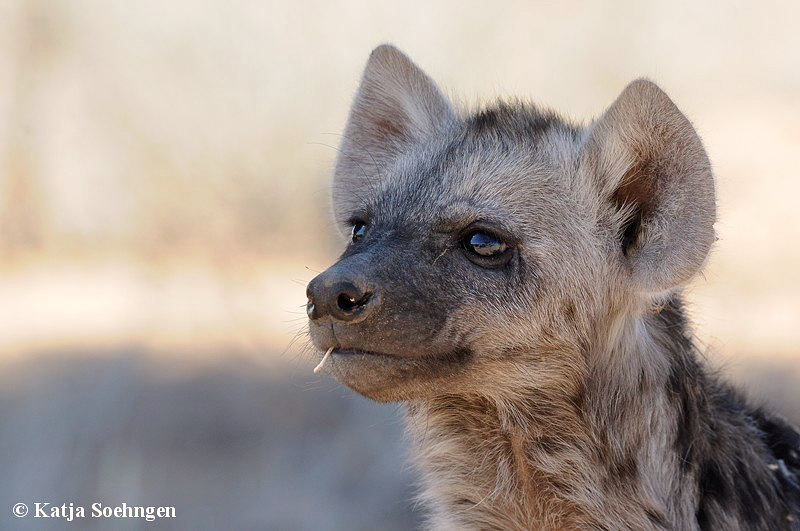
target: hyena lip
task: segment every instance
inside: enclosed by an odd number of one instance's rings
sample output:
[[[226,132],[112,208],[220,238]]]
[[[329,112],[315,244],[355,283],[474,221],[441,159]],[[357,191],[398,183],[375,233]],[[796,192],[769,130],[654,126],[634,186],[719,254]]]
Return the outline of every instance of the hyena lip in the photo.
[[[390,354],[385,354],[377,352],[360,349],[334,347],[330,355],[341,356],[368,355],[372,356],[376,356],[397,357]]]
[[[414,364],[436,362],[441,361],[440,357],[445,359],[462,358],[466,356],[466,349],[455,354],[418,356],[386,353],[355,348],[331,347],[331,359],[337,358],[342,359],[357,357],[365,358],[370,357],[382,358],[388,362],[402,364],[407,363]]]
[[[441,355],[433,355],[417,357],[405,357],[357,349],[345,349],[336,347],[331,353],[330,359],[323,366],[323,370],[331,375],[344,385],[365,396],[374,400],[386,402],[419,398],[430,394],[437,389],[443,389],[442,383],[446,381],[462,371],[472,356],[472,352],[465,349]]]
[[[365,356],[384,358],[399,362],[403,360],[418,359],[413,356],[398,354],[393,354],[356,348],[346,348],[335,346],[337,347],[329,347],[331,350],[331,360],[335,357],[342,359],[360,356],[367,357]]]

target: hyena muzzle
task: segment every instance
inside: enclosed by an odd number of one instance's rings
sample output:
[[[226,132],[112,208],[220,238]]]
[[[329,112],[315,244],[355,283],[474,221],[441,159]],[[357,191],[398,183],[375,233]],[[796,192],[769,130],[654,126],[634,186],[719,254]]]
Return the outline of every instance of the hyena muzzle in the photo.
[[[683,312],[679,290],[702,269],[714,240],[715,202],[713,178],[706,152],[692,125],[658,87],[646,80],[632,82],[602,116],[584,128],[525,102],[498,103],[474,113],[457,113],[432,80],[396,48],[381,45],[371,55],[353,104],[334,172],[332,209],[349,242],[339,261],[308,284],[309,329],[314,345],[326,353],[322,367],[343,384],[376,401],[403,401],[422,479],[421,498],[429,509],[429,526],[440,529],[800,529],[800,436],[782,420],[749,404],[702,366]]]

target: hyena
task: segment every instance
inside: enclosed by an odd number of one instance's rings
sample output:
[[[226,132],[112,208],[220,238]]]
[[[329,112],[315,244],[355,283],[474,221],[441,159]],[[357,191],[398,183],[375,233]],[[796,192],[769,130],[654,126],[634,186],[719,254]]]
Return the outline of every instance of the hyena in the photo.
[[[583,127],[525,102],[500,102],[473,113],[457,112],[429,77],[397,49],[384,44],[371,53],[350,113],[334,172],[332,209],[350,242],[338,262],[312,280],[307,289],[310,335],[315,346],[325,352],[322,367],[340,382],[374,401],[404,401],[416,461],[422,473],[421,498],[428,509],[431,529],[716,529],[800,529],[800,435],[776,416],[747,404],[742,396],[705,368],[693,341],[681,300],[681,287],[701,270],[714,240],[715,192],[709,159],[692,125],[658,86],[644,79],[631,82],[600,118]]]

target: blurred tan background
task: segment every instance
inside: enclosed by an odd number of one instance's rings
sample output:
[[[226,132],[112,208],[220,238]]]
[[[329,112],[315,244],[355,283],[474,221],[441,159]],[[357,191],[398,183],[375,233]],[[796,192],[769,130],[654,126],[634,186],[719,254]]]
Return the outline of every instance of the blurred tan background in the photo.
[[[10,508],[16,502],[176,505],[179,518],[157,522],[158,529],[407,529],[417,523],[397,408],[373,405],[310,373],[314,363],[305,338],[304,285],[340,251],[328,213],[329,174],[351,98],[370,50],[382,41],[398,44],[457,100],[473,106],[501,95],[529,98],[585,121],[600,114],[630,80],[644,75],[659,83],[693,122],[704,139],[716,171],[719,202],[718,243],[704,275],[689,290],[699,338],[715,366],[794,419],[800,419],[800,183],[800,5],[796,2],[498,2],[377,2],[247,1],[0,0],[0,472],[0,529],[64,529],[64,522],[13,518]],[[140,529],[145,521],[76,521],[75,529]]]

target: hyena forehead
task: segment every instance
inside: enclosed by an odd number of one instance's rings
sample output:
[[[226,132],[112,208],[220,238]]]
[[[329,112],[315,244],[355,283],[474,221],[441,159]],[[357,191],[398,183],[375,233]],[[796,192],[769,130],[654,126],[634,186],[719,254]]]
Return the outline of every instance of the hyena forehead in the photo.
[[[348,118],[334,172],[333,203],[337,220],[345,225],[361,212],[411,216],[437,211],[436,197],[446,197],[452,205],[463,199],[492,201],[509,209],[506,216],[521,212],[535,232],[540,218],[555,235],[561,221],[580,225],[566,233],[590,236],[597,233],[584,229],[594,225],[600,232],[610,255],[627,272],[629,289],[645,297],[658,296],[687,282],[702,268],[714,240],[715,200],[713,177],[706,152],[694,128],[664,92],[646,79],[630,83],[602,115],[581,132],[520,105],[508,105],[468,118],[460,118],[434,82],[402,52],[390,46],[380,46],[370,56]],[[551,221],[542,216],[542,210],[555,215]]]
[[[421,139],[415,148],[403,153],[386,169],[386,175],[375,193],[362,195],[364,204],[360,208],[377,219],[392,220],[406,219],[431,224],[450,221],[503,220],[505,225],[512,225],[516,217],[529,223],[532,210],[546,216],[561,212],[575,186],[575,169],[583,131],[552,113],[528,104],[503,102],[462,117],[446,131]]]

